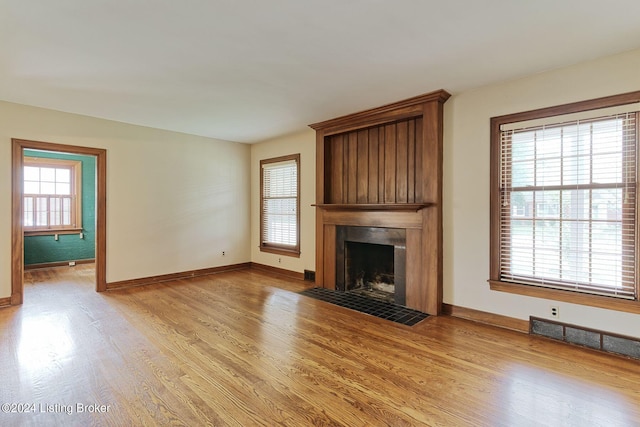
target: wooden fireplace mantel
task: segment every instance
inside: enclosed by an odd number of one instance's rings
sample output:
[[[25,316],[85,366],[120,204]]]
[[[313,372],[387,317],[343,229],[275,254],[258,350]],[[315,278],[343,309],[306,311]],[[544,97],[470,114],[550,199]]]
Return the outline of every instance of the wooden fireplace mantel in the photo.
[[[340,211],[349,211],[353,210],[358,211],[411,211],[416,212],[420,210],[433,205],[432,203],[405,203],[383,204],[359,204],[313,204],[312,206],[327,210]]]
[[[335,290],[336,278],[336,228],[342,226],[359,226],[401,228],[406,230],[406,306],[434,315],[441,313],[442,297],[442,170],[443,104],[450,96],[444,89],[380,107],[310,125],[316,132],[316,267],[316,285]]]

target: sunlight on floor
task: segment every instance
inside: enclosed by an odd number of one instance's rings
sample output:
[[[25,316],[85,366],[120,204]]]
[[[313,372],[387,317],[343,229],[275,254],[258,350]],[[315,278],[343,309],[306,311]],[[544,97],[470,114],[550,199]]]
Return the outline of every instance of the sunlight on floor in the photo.
[[[626,398],[612,390],[604,390],[601,384],[592,384],[583,380],[578,380],[569,376],[551,372],[546,369],[536,369],[529,366],[519,366],[515,365],[510,371],[504,397],[511,410],[504,412],[509,418],[502,421],[510,425],[522,425],[523,419],[522,414],[535,414],[535,420],[529,420],[539,425],[578,425],[581,420],[587,420],[594,425],[624,425],[635,426],[636,421],[628,418],[628,414],[633,413],[633,408]],[[593,389],[593,393],[589,393],[588,389]]]
[[[74,354],[75,346],[70,330],[72,326],[68,318],[63,315],[44,314],[39,316],[29,317],[22,320],[17,354],[20,367],[28,374],[37,375],[46,370],[51,370],[52,366],[57,366],[69,359]]]

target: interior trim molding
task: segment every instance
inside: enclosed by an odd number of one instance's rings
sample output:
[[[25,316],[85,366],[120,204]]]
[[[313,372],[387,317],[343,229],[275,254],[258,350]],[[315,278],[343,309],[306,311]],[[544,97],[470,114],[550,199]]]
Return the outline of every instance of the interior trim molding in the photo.
[[[455,317],[473,321],[484,324],[503,328],[525,333],[529,333],[530,328],[529,321],[510,317],[492,313],[485,312],[469,308],[456,306],[444,303],[443,302],[442,307],[443,314],[449,315]]]
[[[108,290],[112,290],[143,286],[170,281],[184,279],[218,273],[237,270],[250,268],[251,263],[247,262],[223,266],[201,269],[187,271],[140,278],[107,283],[106,288]]]
[[[251,268],[265,272],[279,275],[294,279],[300,280],[304,280],[304,273],[297,272],[267,265],[253,262],[251,262]]]
[[[498,291],[538,298],[565,302],[587,306],[602,308],[637,314],[640,313],[640,301],[597,295],[566,290],[546,288],[538,286],[520,284],[498,281],[500,280],[489,280],[490,289],[494,291]]]
[[[444,90],[438,90],[378,107],[350,114],[321,122],[308,125],[315,130],[323,130],[324,136],[345,132],[353,129],[374,126],[379,124],[423,115],[423,104],[433,102],[443,103],[452,95]]]
[[[23,303],[24,250],[24,231],[22,223],[23,213],[23,181],[24,149],[30,149],[43,150],[82,155],[95,156],[96,160],[96,213],[95,270],[96,292],[106,291],[106,221],[107,153],[105,149],[12,138],[11,171],[11,266],[11,305],[19,305]]]
[[[28,270],[53,267],[68,266],[70,262],[75,262],[76,265],[81,264],[88,264],[95,263],[95,259],[90,259],[74,260],[54,262],[45,263],[29,264],[24,266],[24,270]]]
[[[6,297],[4,298],[0,298],[0,308],[10,307],[12,305],[11,302],[11,297]]]

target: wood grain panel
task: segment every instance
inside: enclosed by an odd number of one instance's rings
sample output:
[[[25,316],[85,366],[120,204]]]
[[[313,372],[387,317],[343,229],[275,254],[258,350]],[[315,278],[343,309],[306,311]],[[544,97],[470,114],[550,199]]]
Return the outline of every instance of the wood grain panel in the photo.
[[[321,208],[316,208],[315,223],[315,238],[316,242],[315,253],[315,260],[316,282],[319,286],[323,286],[324,280],[324,226],[324,212]]]
[[[316,130],[316,204],[322,204],[330,200],[328,195],[330,184],[327,180],[327,176],[331,176],[330,163],[324,161],[327,156],[337,155],[336,153],[330,154],[331,140],[327,137],[326,139],[323,130]],[[324,264],[323,250],[324,246],[323,221],[323,211],[320,209],[315,209],[315,250],[316,282],[322,285],[324,273],[322,267]]]
[[[377,172],[379,185],[378,186],[378,203],[384,203],[387,184],[385,181],[385,172],[386,156],[386,134],[384,126],[378,127],[379,154],[379,163]]]
[[[369,185],[369,140],[368,135],[369,133],[367,129],[357,132],[357,203],[370,203],[368,198],[369,194],[368,183]],[[375,171],[371,171],[372,174]]]
[[[96,284],[96,291],[101,292],[106,291],[107,281],[106,275],[107,265],[107,172],[107,151],[102,149],[89,149],[88,153],[93,153],[96,157],[96,174],[97,178],[96,187]]]
[[[335,225],[327,224],[325,221],[324,232],[324,264],[322,267],[324,271],[324,275],[322,287],[329,289],[335,289],[336,283],[336,229]]]
[[[327,178],[331,173],[330,159],[331,155],[330,152],[331,142],[329,138],[325,139],[324,132],[319,129],[316,133],[316,203],[320,204],[329,202],[328,192],[330,192],[330,186]]]
[[[416,203],[415,190],[417,182],[416,169],[416,158],[415,151],[416,147],[415,128],[416,120],[414,119],[408,121],[407,134],[407,203]]]
[[[434,206],[434,204],[425,203],[419,204],[399,203],[401,204],[331,204],[315,204],[311,206],[322,208],[323,210],[336,211],[334,210],[350,211],[407,211],[416,212],[430,206]]]
[[[357,190],[358,158],[358,146],[357,133],[355,132],[348,133],[347,142],[347,157],[345,163],[347,170],[347,197],[346,199],[347,203],[357,203]]]
[[[423,305],[420,300],[421,294],[420,288],[422,287],[422,264],[421,260],[422,248],[422,229],[406,229],[406,306],[420,311]]]
[[[342,199],[344,204],[348,201],[349,185],[349,143],[348,134],[343,135],[342,153],[340,154],[342,158],[343,170],[342,183],[343,181]]]
[[[439,209],[424,209],[421,211],[423,218],[422,229],[424,238],[422,240],[422,258],[423,280],[419,295],[420,310],[433,315],[437,315],[441,313],[442,295],[442,234],[441,223],[439,223]]]
[[[415,174],[416,178],[415,195],[415,203],[421,203],[426,202],[423,192],[422,180],[425,179],[425,174],[423,168],[423,144],[424,146],[423,137],[423,120],[422,117],[415,119]]]
[[[394,211],[362,211],[358,210],[348,211],[337,211],[330,210],[324,211],[323,218],[325,224],[361,226],[386,227],[399,228],[422,228],[422,216],[421,211],[416,212]]]
[[[17,305],[22,304],[23,300],[24,249],[24,233],[22,223],[23,181],[23,172],[24,168],[23,153],[23,145],[20,141],[12,140],[12,197],[11,214],[12,218],[11,241],[11,305]]]
[[[384,174],[385,186],[384,203],[396,203],[396,124],[394,123],[385,126],[385,163]]]
[[[439,195],[441,191],[442,140],[441,135],[442,124],[439,109],[442,106],[431,104],[426,104],[422,127],[423,131],[422,170],[423,171],[422,190],[426,201],[439,203]]]
[[[368,155],[369,155],[368,172],[368,204],[375,204],[379,203],[379,165],[379,128],[371,128],[368,133],[369,150]]]
[[[345,203],[343,192],[344,186],[344,171],[343,167],[344,161],[344,145],[343,141],[344,139],[343,135],[336,135],[331,137],[330,143],[331,147],[330,153],[331,153],[330,185],[329,203]]]
[[[396,124],[396,199],[395,203],[408,203],[408,198],[407,194],[408,190],[408,142],[408,125],[407,121],[401,121]]]

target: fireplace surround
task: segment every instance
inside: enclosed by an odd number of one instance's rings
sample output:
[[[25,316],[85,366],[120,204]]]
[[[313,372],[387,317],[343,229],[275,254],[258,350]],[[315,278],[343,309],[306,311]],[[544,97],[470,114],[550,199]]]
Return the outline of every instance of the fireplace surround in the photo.
[[[316,132],[316,239],[316,284],[321,287],[340,290],[345,288],[344,260],[339,259],[339,252],[345,248],[341,235],[345,229],[379,228],[401,230],[405,237],[404,252],[405,265],[403,305],[433,315],[440,314],[442,302],[442,151],[443,105],[450,95],[445,91],[441,90],[369,110],[310,125]],[[397,275],[394,262],[394,283]]]
[[[406,305],[405,281],[406,259],[406,233],[404,229],[373,227],[337,226],[336,231],[336,290],[356,292],[368,297],[383,300],[401,305]]]

